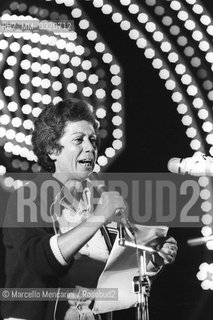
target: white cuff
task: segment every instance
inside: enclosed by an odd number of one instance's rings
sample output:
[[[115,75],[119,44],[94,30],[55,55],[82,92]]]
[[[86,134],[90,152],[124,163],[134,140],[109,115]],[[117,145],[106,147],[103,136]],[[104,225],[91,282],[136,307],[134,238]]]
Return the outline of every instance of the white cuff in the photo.
[[[65,266],[69,264],[67,262],[64,258],[59,248],[57,239],[59,235],[57,234],[53,236],[52,236],[49,241],[50,246],[53,253],[55,257],[61,265]]]

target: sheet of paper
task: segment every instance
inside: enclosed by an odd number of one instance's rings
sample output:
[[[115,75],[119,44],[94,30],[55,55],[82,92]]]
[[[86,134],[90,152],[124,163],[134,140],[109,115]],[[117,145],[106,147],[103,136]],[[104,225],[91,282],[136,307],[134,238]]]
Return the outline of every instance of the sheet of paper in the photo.
[[[129,248],[123,247],[118,244],[118,236],[117,236],[111,252],[104,270],[100,276],[97,288],[103,289],[110,288],[108,289],[114,288],[118,290],[118,298],[113,300],[96,299],[93,309],[93,313],[103,313],[117,310],[126,309],[134,306],[137,302],[137,294],[133,292],[133,280],[134,276],[138,275],[138,271],[136,251],[134,248]],[[153,240],[157,237],[161,237],[167,235],[168,228],[163,226],[161,227],[135,225],[137,241],[138,244],[145,245],[149,244]],[[131,240],[131,239],[127,237],[127,240]]]

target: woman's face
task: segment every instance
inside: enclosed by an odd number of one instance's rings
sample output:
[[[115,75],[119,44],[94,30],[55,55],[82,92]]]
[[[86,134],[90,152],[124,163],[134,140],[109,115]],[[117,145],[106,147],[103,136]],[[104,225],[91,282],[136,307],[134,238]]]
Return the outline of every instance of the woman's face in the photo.
[[[72,122],[68,122],[65,128],[63,136],[60,138],[59,142],[63,148],[59,153],[55,152],[50,155],[51,159],[55,160],[55,173],[61,175],[61,179],[59,179],[64,181],[71,180],[82,180],[86,179],[93,170],[97,157],[97,135],[92,124],[88,121],[82,120],[83,121]]]

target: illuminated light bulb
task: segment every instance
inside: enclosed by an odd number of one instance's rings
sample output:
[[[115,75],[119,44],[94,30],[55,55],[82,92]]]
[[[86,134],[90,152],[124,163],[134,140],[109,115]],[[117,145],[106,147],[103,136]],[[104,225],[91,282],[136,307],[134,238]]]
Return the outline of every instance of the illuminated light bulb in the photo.
[[[139,38],[136,43],[136,45],[140,48],[145,48],[147,45],[147,40],[143,38]]]
[[[21,132],[20,132],[16,134],[15,137],[16,141],[20,143],[24,142],[25,140],[25,135]]]
[[[112,89],[111,96],[115,99],[120,99],[122,95],[121,91],[118,89],[114,89],[113,91]]]
[[[72,10],[71,13],[74,18],[80,18],[81,14],[82,16],[82,11],[78,8],[76,8]]]
[[[46,49],[42,50],[40,52],[40,57],[45,60],[47,60],[48,59],[50,55],[50,51]]]
[[[122,20],[120,24],[120,28],[125,31],[129,30],[131,27],[131,26],[130,22],[126,20]]]
[[[112,104],[111,108],[113,111],[113,112],[117,113],[121,111],[122,109],[122,107],[120,103],[116,102]]]
[[[21,109],[24,114],[30,114],[32,111],[32,107],[28,104],[26,104],[22,106],[22,109]]]
[[[4,106],[4,101],[0,99],[0,110],[2,110],[3,109],[5,105]]]
[[[199,44],[199,48],[203,51],[208,51],[210,47],[209,43],[208,42],[204,40],[205,41],[201,41]]]
[[[178,15],[177,15],[180,20],[184,21],[188,19],[188,17],[189,17],[187,12],[183,10],[182,10],[178,12]]]
[[[204,132],[209,132],[213,130],[213,124],[209,121],[207,121],[203,123],[202,128]]]
[[[75,48],[75,44],[71,42],[69,42],[68,44],[67,42],[66,48],[65,48],[67,52],[71,53],[72,52],[73,52]]]
[[[203,11],[203,7],[201,5],[197,4],[195,4],[192,8],[193,11],[197,14],[201,14]]]
[[[6,167],[2,165],[0,165],[0,175],[4,175],[6,172]]]
[[[32,82],[32,85],[36,87],[39,87],[41,85],[41,81],[42,81],[40,77],[34,77],[31,82]]]
[[[30,54],[30,53],[32,49],[32,48],[29,44],[25,44],[22,48],[23,49],[21,49],[23,53],[27,55]]]
[[[41,83],[41,87],[45,89],[49,88],[51,84],[50,80],[46,78],[44,79],[42,79]]]
[[[148,20],[148,15],[145,13],[139,13],[138,18],[137,18],[140,23],[146,23]]]
[[[5,128],[1,127],[0,128],[0,137],[2,138],[6,135],[6,131]],[[0,124],[1,122],[1,116],[0,118]]]
[[[168,16],[164,16],[162,19],[162,23],[166,26],[170,26],[171,25],[173,21],[171,17]]]
[[[162,68],[163,63],[161,59],[157,58],[155,59],[153,59],[152,64],[155,69],[159,69]]]
[[[87,32],[87,36],[88,40],[92,41],[96,40],[97,36],[97,32],[96,32],[93,30]]]
[[[114,116],[112,119],[112,123],[116,126],[120,126],[122,123],[122,118],[119,116]]]
[[[115,152],[114,148],[110,147],[106,149],[105,152],[106,156],[110,158],[114,157],[115,156]]]
[[[186,29],[191,30],[193,30],[195,27],[195,23],[191,20],[187,20],[184,25],[186,28]]]
[[[6,69],[3,74],[4,78],[8,80],[11,80],[13,77],[14,76],[14,72],[10,69]]]
[[[58,96],[56,96],[55,98],[54,96],[53,103],[54,105],[63,100],[62,99],[62,98]]]
[[[200,177],[198,180],[198,182],[201,187],[205,187],[209,185],[209,178],[207,177]]]
[[[193,105],[194,107],[199,109],[200,108],[203,106],[203,100],[200,98],[195,98],[192,103],[193,103]]]
[[[17,58],[14,56],[9,56],[6,61],[7,61],[7,64],[11,66],[14,66],[17,62]]]
[[[213,148],[212,146],[209,150],[210,155],[213,156]]]
[[[52,61],[57,61],[59,59],[59,55],[58,52],[54,51],[52,51],[51,53],[50,51],[49,59]]]
[[[177,40],[177,43],[181,46],[185,46],[187,43],[188,42],[186,37],[184,36],[179,36]]]
[[[10,142],[6,142],[4,146],[5,151],[9,153],[12,152],[14,145]]]
[[[113,22],[116,23],[120,23],[122,20],[122,15],[120,13],[116,12],[117,13],[113,13],[112,18]]]
[[[14,101],[10,102],[7,106],[8,110],[11,112],[15,112],[18,108],[18,104],[15,102]]]
[[[192,117],[188,115],[184,115],[186,116],[183,116],[181,122],[182,120],[183,125],[188,126],[192,124]]]
[[[14,93],[14,88],[10,86],[6,86],[8,87],[5,87],[4,92],[5,95],[11,97]]]
[[[63,73],[64,77],[67,78],[71,78],[73,75],[73,70],[69,68],[68,68],[64,70]]]
[[[147,59],[152,59],[155,55],[155,51],[151,48],[149,48],[145,50],[144,53],[144,54]]]
[[[20,65],[22,69],[26,70],[30,68],[31,64],[29,60],[26,59],[20,62],[22,63]]]
[[[179,1],[171,1],[170,6],[173,10],[177,11],[181,9],[181,5]]]
[[[97,44],[96,42],[95,49],[97,52],[103,52],[105,50],[105,46],[104,43],[100,42],[98,42]]]
[[[153,38],[154,40],[159,42],[163,40],[164,36],[162,32],[160,31],[155,31],[153,34]]]
[[[106,15],[113,13],[112,12],[112,6],[110,5],[106,4],[102,6],[101,11]]]
[[[176,73],[179,74],[184,74],[186,71],[186,67],[182,64],[178,64],[175,68]]]
[[[85,72],[81,72],[77,73],[76,77],[79,82],[82,82],[86,80],[87,76]]]
[[[201,232],[204,237],[208,237],[208,236],[212,235],[212,228],[208,226],[204,226],[201,230]]]
[[[99,89],[97,90],[96,90],[95,94],[98,99],[102,99],[105,98],[106,94],[106,91],[103,89]]]
[[[32,143],[31,138],[32,140],[32,135],[26,135],[25,138],[25,142],[27,145],[31,145]]]
[[[37,43],[38,43],[40,39],[40,34],[36,33],[33,32],[30,39],[32,41],[30,42]]]
[[[41,44],[46,45],[48,44],[49,40],[49,36],[45,35],[41,35],[40,40],[39,40]]]
[[[69,83],[71,84],[68,84],[67,88],[68,92],[73,93],[77,91],[77,85],[73,83]]]
[[[162,51],[165,52],[169,52],[171,49],[171,44],[169,42],[165,41],[163,42],[162,42],[161,46],[160,46]]]
[[[106,110],[103,108],[98,108],[96,111],[96,116],[101,119],[104,119],[102,118],[106,117]]]
[[[207,144],[208,143],[213,145],[213,134],[208,134],[206,137]]]
[[[156,24],[152,22],[147,22],[145,26],[145,28],[147,31],[152,33],[153,32],[156,30]]]
[[[21,126],[22,122],[20,118],[18,117],[16,117],[12,119],[11,124],[14,125],[12,126],[17,128]]]
[[[211,21],[210,17],[206,15],[202,15],[200,18],[200,20],[202,24],[207,26],[208,25],[212,22]]]
[[[178,103],[179,102],[181,101],[183,97],[181,93],[179,92],[174,92],[172,95],[172,99],[173,101]]]
[[[176,63],[179,59],[178,53],[177,55],[175,52],[171,52],[168,56],[168,60],[172,63]]]
[[[100,166],[105,166],[108,162],[108,161],[107,157],[103,156],[99,156],[97,161]]]
[[[213,52],[208,52],[205,57],[206,57],[206,60],[211,63],[213,63]]]
[[[41,55],[40,54],[41,50],[38,48],[36,47],[32,49],[31,52],[32,57],[37,58]]]
[[[56,82],[53,82],[52,86],[53,90],[58,91],[60,91],[62,87],[62,83],[58,81],[54,81]]]
[[[99,79],[97,75],[95,74],[91,74],[88,79],[88,81],[92,84],[96,84],[97,83]]]
[[[83,46],[79,45],[77,45],[74,50],[75,54],[78,55],[83,55],[85,51],[85,48]]]
[[[206,31],[207,31],[208,34],[212,36],[213,34],[213,25],[209,25],[211,26],[208,26]]]
[[[0,115],[0,123],[4,125],[5,125],[9,124],[10,120],[11,120],[9,116],[5,114],[4,113],[1,117]]]
[[[0,40],[0,46],[1,50],[5,50],[8,46],[8,42],[4,39]],[[16,42],[13,42],[19,46],[16,46],[20,48],[20,45]],[[12,43],[10,46],[11,51],[13,51],[11,48]],[[18,48],[17,52],[19,50]]]
[[[10,140],[14,139],[16,135],[15,131],[12,129],[8,129],[10,130],[7,130],[6,134],[6,138]]]
[[[81,19],[83,20],[80,20],[79,25],[80,28],[84,30],[88,29],[89,27],[89,21],[85,19]]]
[[[130,6],[129,4],[128,10],[131,14],[135,14],[139,12],[139,6],[135,4],[131,4]]]
[[[188,110],[187,106],[184,104],[179,104],[177,108],[178,113],[181,114],[185,114]]]
[[[47,64],[42,64],[41,67],[41,72],[45,74],[48,74],[50,71],[50,66]]]
[[[92,63],[88,60],[84,60],[81,65],[83,66],[81,67],[85,70],[87,70],[91,69],[92,65]]]
[[[208,225],[212,223],[212,216],[209,214],[204,214],[201,218],[201,222],[202,220],[203,224]],[[202,201],[201,208],[204,212],[207,212],[211,210],[211,203],[208,201],[204,201],[203,203]]]
[[[197,132],[197,130],[195,128],[191,127],[186,130],[186,135],[190,138],[194,138],[196,136]]]
[[[213,241],[211,240],[212,241],[207,241],[206,246],[209,250],[213,250]],[[213,290],[213,287],[212,282],[209,281],[209,285],[211,290]]]
[[[112,84],[115,86],[117,86],[121,84],[121,78],[118,76],[113,76],[111,79]]]
[[[118,150],[122,148],[122,141],[118,140],[114,140],[112,144],[113,148],[116,150]]]
[[[33,116],[37,118],[41,112],[42,110],[42,109],[38,107],[34,107],[36,108],[33,108],[32,113]]]
[[[196,139],[193,139],[190,144],[190,146],[193,150],[197,150],[200,149],[201,145],[200,141]]]
[[[61,72],[59,68],[60,67],[55,66],[51,68],[50,72],[52,76],[57,77],[60,73]]]
[[[84,89],[83,87],[82,94],[87,97],[91,96],[93,91],[92,90],[90,87],[85,87]]]
[[[47,104],[51,103],[52,99],[50,95],[46,94],[42,96],[42,103],[47,105]]]
[[[102,58],[105,63],[111,63],[113,59],[112,55],[109,53],[105,53]]]
[[[38,103],[40,102],[42,97],[40,93],[36,92],[38,93],[34,93],[32,96],[32,98],[33,102]]]
[[[209,100],[213,101],[213,91],[209,91],[209,92],[207,96]]]
[[[165,86],[167,89],[168,90],[173,90],[176,86],[176,84],[174,80],[167,80],[165,84]]]
[[[139,38],[140,34],[138,30],[134,29],[132,29],[131,31],[130,29],[129,35],[130,39],[135,40]]]
[[[112,65],[111,64],[110,71],[111,73],[116,75],[117,74],[120,72],[120,67],[116,64]]]
[[[120,129],[115,129],[113,132],[113,137],[116,139],[120,139],[123,135],[123,131]]]
[[[202,32],[201,32],[197,30],[195,31],[193,31],[192,36],[193,39],[197,41],[200,41],[203,37],[203,36]]]
[[[76,67],[80,65],[81,63],[81,59],[80,58],[75,56],[75,58],[74,56],[71,60],[71,64]]]
[[[63,50],[66,46],[66,41],[62,39],[58,40],[56,43],[56,47],[61,50]]]
[[[181,78],[182,83],[186,85],[190,84],[192,80],[192,77],[190,75],[186,74],[184,74]]]
[[[169,70],[165,69],[161,69],[159,73],[160,78],[165,80],[169,78],[170,74]]]
[[[62,54],[59,59],[62,64],[67,64],[69,61],[70,60],[68,55],[66,54]]]
[[[198,91],[197,87],[193,85],[189,85],[187,89],[187,93],[191,96],[195,96],[198,92]]]
[[[131,4],[131,0],[120,0],[120,3],[124,6],[129,6]]]
[[[26,74],[22,74],[19,79],[22,84],[26,84],[29,83],[30,79],[30,77]]]

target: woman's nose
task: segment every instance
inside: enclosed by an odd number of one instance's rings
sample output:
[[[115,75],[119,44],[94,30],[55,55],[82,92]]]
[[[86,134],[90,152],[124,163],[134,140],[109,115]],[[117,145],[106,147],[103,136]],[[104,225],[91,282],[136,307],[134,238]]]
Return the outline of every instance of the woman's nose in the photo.
[[[86,151],[94,151],[95,147],[94,149],[94,146],[90,140],[91,139],[86,139],[85,142],[84,146],[85,150]]]

